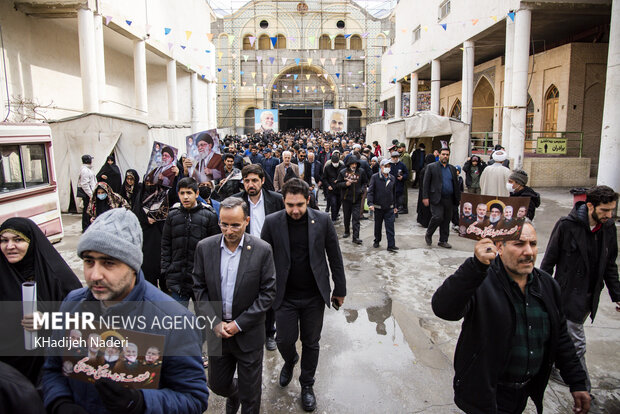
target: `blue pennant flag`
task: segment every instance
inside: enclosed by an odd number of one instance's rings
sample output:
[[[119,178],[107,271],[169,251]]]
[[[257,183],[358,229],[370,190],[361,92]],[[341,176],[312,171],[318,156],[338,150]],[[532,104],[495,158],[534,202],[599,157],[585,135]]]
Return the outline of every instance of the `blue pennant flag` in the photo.
[[[223,70],[220,68],[217,69],[219,73],[220,72]]]
[[[507,14],[510,19],[514,22],[515,14],[515,12],[510,12]]]
[[[295,61],[298,66],[300,63],[300,58],[295,58]]]
[[[167,35],[171,32],[171,28],[164,28],[165,35]]]
[[[274,57],[270,57],[269,60],[270,60],[270,64],[273,64],[275,59]]]
[[[337,78],[339,79],[340,73],[336,73]]]
[[[296,74],[292,75],[294,76],[294,80],[297,80],[298,76],[298,74]]]
[[[126,24],[129,26],[131,26],[132,22],[131,20],[126,20]]]
[[[273,47],[275,48],[277,41],[277,37],[270,37]]]
[[[186,49],[186,46],[182,45],[181,46],[181,47],[183,50]]]
[[[441,26],[444,30],[445,32],[447,29],[447,24],[441,24]]]

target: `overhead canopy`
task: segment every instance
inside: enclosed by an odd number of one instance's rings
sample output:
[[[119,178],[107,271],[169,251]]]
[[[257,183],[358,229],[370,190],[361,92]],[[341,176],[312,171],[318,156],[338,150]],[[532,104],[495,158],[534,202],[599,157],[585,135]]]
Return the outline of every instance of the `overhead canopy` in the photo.
[[[464,162],[468,155],[469,131],[468,125],[456,119],[446,117],[434,114],[428,111],[421,111],[409,117],[398,120],[381,121],[367,126],[367,133],[366,142],[378,141],[385,148],[390,147],[392,139],[397,139],[401,142],[405,142],[406,139],[429,138],[445,136],[449,136],[449,142],[451,150],[450,162],[454,164],[460,164]]]
[[[70,192],[72,188],[74,197],[77,192],[77,185],[81,164],[81,155],[88,154],[93,156],[93,170],[96,174],[106,161],[107,156],[113,153],[123,176],[127,169],[135,169],[139,174],[145,175],[154,141],[158,141],[178,148],[180,155],[186,151],[185,137],[191,134],[191,127],[187,124],[165,124],[155,125],[136,120],[98,114],[84,114],[78,116],[50,122],[52,132],[54,157],[55,161],[60,207],[62,211],[67,211],[70,203]]]

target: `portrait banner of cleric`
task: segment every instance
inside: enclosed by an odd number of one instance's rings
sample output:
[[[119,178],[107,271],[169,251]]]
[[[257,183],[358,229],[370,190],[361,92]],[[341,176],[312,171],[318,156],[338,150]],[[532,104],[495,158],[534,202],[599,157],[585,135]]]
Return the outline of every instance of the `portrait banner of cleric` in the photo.
[[[498,197],[467,193],[462,193],[459,212],[459,235],[463,237],[478,240],[485,238],[489,238],[495,241],[517,239],[525,222],[527,209],[530,202],[530,197]]]
[[[215,129],[204,131],[186,137],[187,156],[191,161],[191,166],[188,170],[189,176],[193,178],[200,184],[206,183],[214,180],[218,180],[224,177],[224,162],[221,153],[219,135]]]
[[[171,146],[158,142],[154,142],[153,147],[149,161],[145,178],[145,182],[151,185],[160,185],[166,187],[172,186],[176,175],[173,167],[177,166],[175,162],[178,150]]]
[[[201,414],[207,409],[209,393],[201,357],[202,339],[196,317],[172,298],[145,280],[141,267],[143,263],[143,234],[139,221],[132,212],[122,208],[108,210],[97,218],[80,238],[76,253],[82,260],[86,287],[70,291],[59,309],[64,314],[80,314],[82,321],[87,313],[97,321],[107,321],[110,330],[125,328],[122,321],[133,321],[135,331],[164,337],[163,349],[157,349],[157,363],[160,376],[157,389],[139,389],[126,387],[110,378],[116,367],[136,365],[140,360],[153,364],[153,349],[146,346],[138,347],[127,343],[105,352],[102,356],[112,373],[93,377],[94,381],[84,382],[68,376],[61,356],[52,354],[46,358],[42,375],[41,386],[44,403],[48,412],[57,414],[68,413],[168,413],[172,412]],[[68,332],[57,330],[58,335],[66,336]]]

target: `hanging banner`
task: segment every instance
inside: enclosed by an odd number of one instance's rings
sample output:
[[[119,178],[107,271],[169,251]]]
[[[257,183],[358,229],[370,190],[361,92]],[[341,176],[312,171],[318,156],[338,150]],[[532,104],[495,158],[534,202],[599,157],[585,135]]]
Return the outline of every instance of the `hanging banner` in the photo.
[[[156,141],[153,146],[147,169],[147,173],[145,177],[145,183],[152,185],[161,185],[165,187],[170,187],[173,183],[176,175],[172,169],[176,164],[175,162],[177,157],[178,149]]]
[[[278,111],[270,109],[254,109],[255,121],[255,132],[268,133],[273,133],[278,132],[279,128],[278,117]]]
[[[324,109],[323,131],[334,133],[347,132],[347,110],[333,109]]]

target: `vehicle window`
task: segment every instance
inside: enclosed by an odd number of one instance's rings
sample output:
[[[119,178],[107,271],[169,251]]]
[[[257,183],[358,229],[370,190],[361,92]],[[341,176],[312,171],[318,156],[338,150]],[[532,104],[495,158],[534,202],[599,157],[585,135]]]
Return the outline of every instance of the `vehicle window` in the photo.
[[[2,145],[0,148],[0,193],[3,193],[24,188],[22,177],[19,146],[15,145]]]

